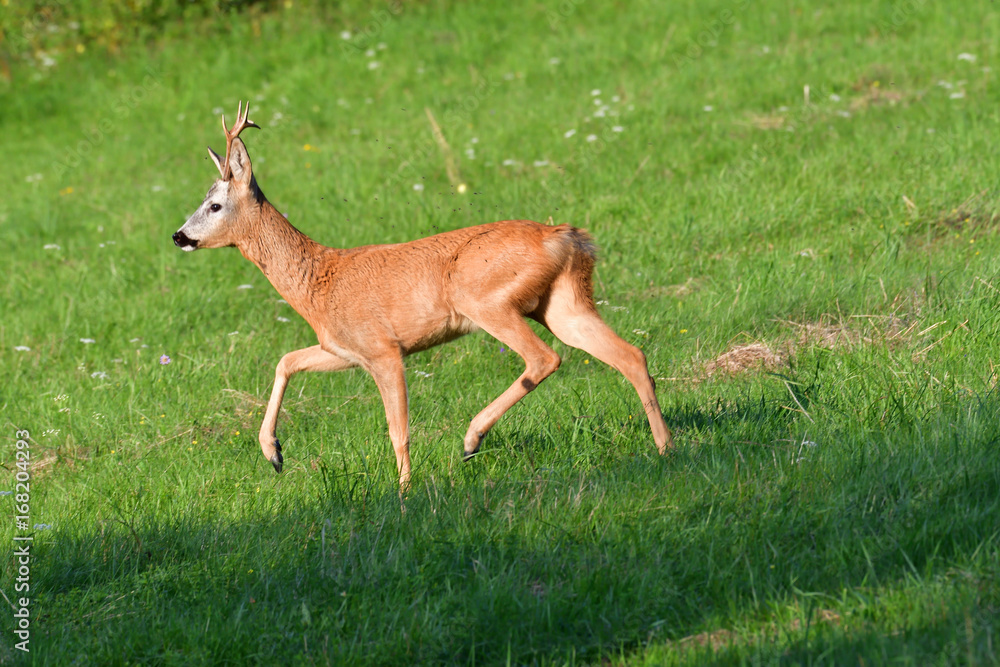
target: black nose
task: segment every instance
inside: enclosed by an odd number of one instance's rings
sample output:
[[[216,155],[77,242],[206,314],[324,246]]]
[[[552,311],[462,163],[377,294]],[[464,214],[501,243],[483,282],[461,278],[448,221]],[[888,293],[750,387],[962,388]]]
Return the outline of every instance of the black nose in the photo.
[[[193,247],[197,245],[197,242],[193,240],[188,238],[182,231],[177,231],[172,236],[174,244],[178,247]]]

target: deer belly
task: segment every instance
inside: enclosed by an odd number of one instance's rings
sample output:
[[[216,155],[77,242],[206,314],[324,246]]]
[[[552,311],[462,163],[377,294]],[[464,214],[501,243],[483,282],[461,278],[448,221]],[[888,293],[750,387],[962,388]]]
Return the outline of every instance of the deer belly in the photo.
[[[452,314],[448,317],[423,320],[418,319],[410,322],[397,329],[396,333],[400,339],[405,354],[421,351],[452,340],[479,329],[477,325],[467,318],[457,314]]]

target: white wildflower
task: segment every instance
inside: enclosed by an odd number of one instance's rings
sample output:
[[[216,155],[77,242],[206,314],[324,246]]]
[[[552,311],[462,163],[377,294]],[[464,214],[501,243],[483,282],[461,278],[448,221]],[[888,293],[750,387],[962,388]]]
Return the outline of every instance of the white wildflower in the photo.
[[[58,250],[62,248],[57,244],[46,244],[43,248],[43,249],[48,250]]]
[[[342,32],[341,30],[340,36],[342,40],[350,40],[352,36],[351,32],[347,30],[343,30]]]
[[[622,133],[624,129],[621,125],[617,125],[612,127],[612,131],[616,133]]]
[[[594,89],[590,92],[591,96],[596,97],[600,95],[602,90],[598,89]]]
[[[425,185],[421,183],[417,183],[412,186],[414,190],[419,192],[424,190]]]
[[[711,105],[706,105],[702,108],[705,112],[709,112],[713,111],[713,106]]]
[[[373,70],[378,68],[381,64],[377,61],[370,61],[367,66],[369,70]]]
[[[91,373],[91,378],[101,379],[107,379],[108,377],[107,373],[103,371],[98,371]]]
[[[970,53],[963,52],[958,55],[958,60],[970,62],[975,62],[977,58],[976,56]]]
[[[564,133],[564,138],[569,138],[576,134],[576,129],[570,129]]]
[[[237,287],[238,290],[243,290],[252,289],[254,285],[248,284],[242,284]]]
[[[279,316],[275,318],[277,319],[276,320],[280,322],[286,323],[292,321],[288,318],[280,316]]]
[[[23,352],[27,352],[31,351],[31,348],[27,346],[19,345],[14,347],[15,352],[16,351]]]
[[[96,339],[86,338],[82,338],[81,337],[80,342],[84,344],[92,344],[96,343]]]
[[[548,160],[537,160],[532,163],[536,167],[543,167],[548,165],[549,164]]]
[[[591,134],[586,137],[586,141],[591,142],[593,142],[597,140],[597,135],[593,134]]]

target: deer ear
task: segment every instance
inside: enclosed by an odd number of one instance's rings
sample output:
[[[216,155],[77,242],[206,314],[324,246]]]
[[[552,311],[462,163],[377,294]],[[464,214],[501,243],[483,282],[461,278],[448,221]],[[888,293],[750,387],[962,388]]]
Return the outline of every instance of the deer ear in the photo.
[[[252,179],[252,167],[249,155],[244,144],[241,139],[235,138],[232,143],[231,153],[229,157],[229,164],[234,179],[244,184],[249,185]]]
[[[222,158],[209,147],[207,148],[209,155],[215,164],[221,175],[224,177]]]

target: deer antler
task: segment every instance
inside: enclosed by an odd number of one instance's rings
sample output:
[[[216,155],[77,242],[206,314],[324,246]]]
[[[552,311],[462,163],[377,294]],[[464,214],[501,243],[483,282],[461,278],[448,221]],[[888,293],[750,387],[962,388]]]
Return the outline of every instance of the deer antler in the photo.
[[[245,128],[250,127],[262,129],[252,121],[248,119],[249,105],[248,101],[244,111],[242,100],[239,104],[237,118],[231,130],[227,128],[224,114],[222,114],[222,123],[227,142],[226,147],[226,152],[224,165],[222,170],[223,180],[229,180],[232,176],[232,171],[230,165],[231,150],[233,141]]]

